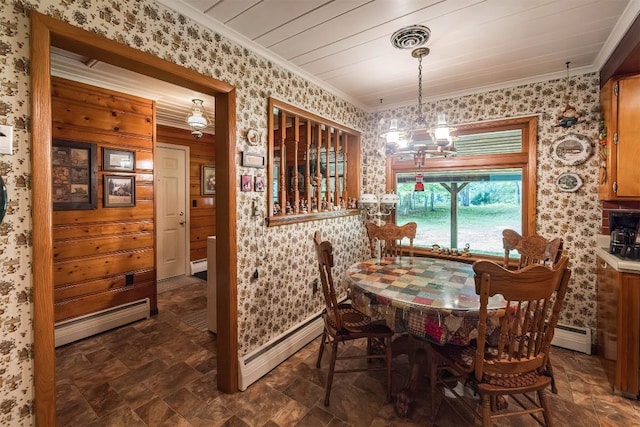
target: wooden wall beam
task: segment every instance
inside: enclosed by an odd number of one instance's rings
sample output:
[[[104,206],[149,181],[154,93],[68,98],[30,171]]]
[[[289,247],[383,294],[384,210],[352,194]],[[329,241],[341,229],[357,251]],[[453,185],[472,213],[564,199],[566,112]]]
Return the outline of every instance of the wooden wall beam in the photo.
[[[636,74],[640,73],[640,16],[638,16],[616,47],[600,70],[600,88],[612,77],[621,75]]]

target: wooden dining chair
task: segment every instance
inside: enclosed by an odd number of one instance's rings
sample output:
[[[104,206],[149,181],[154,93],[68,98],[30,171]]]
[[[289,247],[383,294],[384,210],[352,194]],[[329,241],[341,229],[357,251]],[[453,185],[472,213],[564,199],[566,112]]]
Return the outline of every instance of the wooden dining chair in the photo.
[[[329,346],[331,350],[331,357],[326,386],[324,405],[328,407],[334,373],[344,373],[371,370],[386,370],[387,384],[387,401],[391,402],[391,393],[392,389],[391,376],[392,359],[391,342],[393,331],[384,321],[374,321],[369,317],[354,308],[350,303],[338,303],[332,275],[333,262],[333,249],[330,242],[322,240],[320,231],[316,231],[313,238],[317,257],[319,270],[326,307],[323,313],[324,327],[316,367],[320,368],[325,347]],[[358,339],[367,339],[367,349],[366,354],[347,355],[338,356],[338,344]],[[352,360],[354,359],[365,359],[370,362],[376,359],[384,361],[384,366],[380,367],[369,363],[363,368],[356,368],[352,365],[347,369],[335,370],[336,360]],[[383,350],[382,354],[372,351],[372,343],[374,339],[382,344]]]
[[[504,258],[503,266],[506,268],[512,268],[519,269],[532,264],[540,264],[549,266],[553,266],[560,258],[563,253],[563,239],[558,237],[550,240],[546,239],[542,236],[536,235],[523,236],[511,229],[506,229],[502,231],[503,236]],[[554,394],[558,394],[550,356],[547,362],[547,369],[551,379],[551,389]],[[514,266],[509,265],[511,260],[510,255],[514,250],[520,254],[517,264]]]
[[[380,257],[401,257],[403,250],[403,239],[409,239],[408,251],[409,256],[413,256],[413,241],[415,238],[417,230],[417,223],[412,222],[399,226],[392,223],[387,223],[380,225],[373,222],[367,222],[366,226],[370,244],[371,256],[376,258],[377,254],[376,248],[380,245]]]
[[[541,265],[531,265],[515,271],[508,270],[491,261],[481,260],[474,263],[476,293],[480,296],[480,307],[476,345],[466,347],[450,345],[442,346],[430,345],[432,360],[430,366],[432,409],[432,422],[435,423],[438,407],[435,396],[436,391],[442,395],[442,400],[465,419],[457,409],[461,406],[450,401],[444,391],[451,393],[481,421],[483,426],[491,426],[493,419],[506,416],[529,414],[542,425],[552,426],[550,407],[547,400],[546,390],[552,380],[546,373],[545,367],[554,330],[561,311],[571,272],[568,268],[568,258],[563,256],[551,269]],[[479,413],[474,402],[467,401],[456,389],[458,379],[467,386],[471,386],[481,396],[481,405]],[[499,308],[488,309],[489,298],[496,295],[502,295],[506,302]],[[498,398],[510,397],[517,405],[498,405]],[[497,342],[488,343],[488,338]]]
[[[511,255],[512,251],[517,251],[520,256],[515,267],[517,269],[533,264],[537,264],[552,265],[557,262],[562,254],[563,246],[563,239],[559,237],[549,240],[539,235],[522,236],[516,231],[509,229],[505,229],[502,233],[503,237],[504,257],[503,267],[510,268]]]

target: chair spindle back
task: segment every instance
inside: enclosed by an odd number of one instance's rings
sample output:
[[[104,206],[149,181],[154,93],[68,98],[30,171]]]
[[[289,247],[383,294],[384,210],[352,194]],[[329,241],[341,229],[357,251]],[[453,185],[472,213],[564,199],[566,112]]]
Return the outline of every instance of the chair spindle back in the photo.
[[[503,265],[506,269],[509,265],[509,255],[512,250],[516,250],[520,254],[520,258],[516,267],[518,269],[533,264],[553,265],[558,262],[562,255],[563,245],[563,239],[558,237],[551,240],[548,240],[541,236],[537,235],[526,236],[524,237],[515,231],[510,229],[506,229],[502,231],[503,236],[504,258]]]
[[[409,256],[413,256],[413,241],[416,235],[417,229],[417,223],[412,222],[399,226],[392,223],[386,223],[380,226],[373,222],[367,222],[366,226],[370,244],[371,256],[376,257],[376,246],[379,242],[383,244],[380,255],[382,257],[400,257],[402,254],[402,241],[405,237],[409,239]]]
[[[474,263],[476,291],[480,296],[481,305],[479,319],[475,371],[476,378],[479,382],[485,375],[499,377],[514,376],[544,368],[547,359],[554,329],[557,324],[571,273],[568,267],[568,257],[562,256],[558,262],[551,268],[538,264],[534,264],[515,271],[508,270],[491,261],[482,260]],[[486,346],[487,321],[489,316],[488,303],[490,297],[501,294],[507,302],[499,312],[500,326],[497,349],[490,356]]]

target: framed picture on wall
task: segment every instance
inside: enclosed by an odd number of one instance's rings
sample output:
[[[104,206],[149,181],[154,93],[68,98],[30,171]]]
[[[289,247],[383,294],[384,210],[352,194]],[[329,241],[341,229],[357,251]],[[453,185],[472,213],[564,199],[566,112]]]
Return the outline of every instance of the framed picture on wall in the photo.
[[[103,207],[128,207],[135,206],[135,176],[131,175],[103,175],[103,190],[104,196]]]
[[[255,153],[248,152],[244,151],[246,152],[242,152],[242,166],[246,167],[261,168],[265,168],[265,156]]]
[[[104,148],[103,147],[102,169],[106,171],[133,171],[135,167],[135,152],[131,151],[119,150]]]
[[[201,195],[215,195],[216,191],[215,168],[214,166],[206,165],[201,165]]]
[[[96,144],[73,141],[68,141],[53,139],[52,144],[52,192],[53,210],[85,210],[97,208],[97,151]]]
[[[249,192],[253,191],[253,176],[251,175],[241,175],[241,191],[244,192]]]
[[[254,181],[254,191],[258,192],[262,192],[265,191],[266,185],[266,181],[265,177],[261,175],[256,175]]]

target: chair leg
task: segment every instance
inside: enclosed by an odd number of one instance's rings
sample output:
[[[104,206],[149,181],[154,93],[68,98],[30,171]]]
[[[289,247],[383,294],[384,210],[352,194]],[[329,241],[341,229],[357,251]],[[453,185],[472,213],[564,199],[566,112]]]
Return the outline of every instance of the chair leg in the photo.
[[[431,354],[429,366],[429,376],[431,399],[431,419],[432,425],[435,424],[437,413],[436,391],[437,385],[437,371],[438,373],[437,365],[439,361],[437,356],[434,353],[434,351],[430,351]]]
[[[391,339],[390,337],[385,340],[386,350],[387,377],[387,402],[392,402],[392,352]]]
[[[482,406],[481,410],[482,414],[482,427],[492,427],[491,412],[491,396],[487,394],[481,394],[482,400]]]
[[[551,389],[552,393],[556,394],[558,393],[557,388],[555,383],[555,379],[552,365],[550,357],[548,357],[546,363],[546,370],[551,379]]]
[[[332,384],[336,361],[338,348],[338,340],[334,338],[332,347],[332,351],[329,370],[326,387],[325,399],[324,404],[325,406],[329,406],[329,400],[331,388]]]
[[[547,394],[545,389],[542,389],[537,392],[540,404],[543,409],[543,415],[545,423],[547,427],[552,427],[553,423],[551,419],[550,413],[550,409],[548,401]]]
[[[323,334],[321,340],[318,357],[316,365],[317,368],[320,368],[325,345],[326,341],[326,331],[323,331]]]

